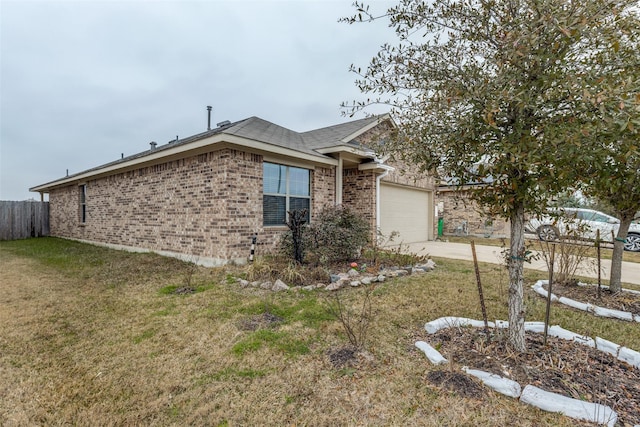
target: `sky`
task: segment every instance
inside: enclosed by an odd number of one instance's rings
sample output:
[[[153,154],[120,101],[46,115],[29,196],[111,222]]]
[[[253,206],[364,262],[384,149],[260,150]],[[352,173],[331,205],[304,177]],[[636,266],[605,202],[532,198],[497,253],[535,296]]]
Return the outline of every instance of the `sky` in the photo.
[[[382,21],[350,25],[336,21],[355,12],[350,0],[170,1],[150,0],[64,1],[0,0],[0,200],[40,199],[40,194],[27,191],[31,188],[99,165],[149,149],[149,141],[163,143],[207,130],[207,105],[213,106],[211,125],[227,120],[234,121],[256,116],[296,131],[306,131],[363,117],[344,117],[340,102],[367,99],[355,86],[356,75],[348,71],[351,64],[365,68],[384,42],[394,42],[394,32]],[[371,1],[373,10],[383,12],[395,2]]]

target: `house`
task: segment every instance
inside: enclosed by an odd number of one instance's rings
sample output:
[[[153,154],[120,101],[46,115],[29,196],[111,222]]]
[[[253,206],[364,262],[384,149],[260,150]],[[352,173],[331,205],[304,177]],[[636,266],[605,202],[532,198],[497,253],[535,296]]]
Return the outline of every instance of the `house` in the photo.
[[[253,237],[257,235],[257,254],[273,248],[285,229],[286,211],[298,208],[308,208],[311,221],[323,208],[343,204],[358,213],[385,234],[398,230],[404,243],[434,239],[434,178],[410,172],[410,168],[385,163],[369,148],[388,136],[394,125],[389,115],[371,117],[300,133],[253,116],[233,123],[226,121],[205,132],[158,146],[154,141],[146,151],[35,187],[29,190],[49,194],[51,235],[129,250],[152,251],[212,266],[245,262],[248,258]]]
[[[470,236],[492,238],[510,238],[510,224],[504,218],[490,214],[484,209],[471,197],[471,193],[481,184],[472,184],[460,186],[445,183],[437,187],[436,198],[437,215],[442,224],[439,229],[444,236]]]

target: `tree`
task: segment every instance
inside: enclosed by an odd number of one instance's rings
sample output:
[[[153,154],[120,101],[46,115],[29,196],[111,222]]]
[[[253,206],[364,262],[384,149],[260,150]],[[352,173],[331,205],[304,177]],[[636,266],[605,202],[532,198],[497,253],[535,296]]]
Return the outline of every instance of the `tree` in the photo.
[[[623,0],[436,0],[430,1],[403,0],[378,18],[364,4],[355,3],[357,14],[344,20],[351,23],[387,17],[399,40],[397,45],[384,44],[365,70],[351,66],[359,76],[356,83],[363,93],[375,94],[376,98],[343,106],[350,109],[351,114],[377,103],[388,104],[398,125],[397,135],[381,149],[420,166],[421,170],[454,176],[460,185],[470,182],[484,182],[474,197],[493,214],[511,220],[509,268],[509,344],[516,351],[525,351],[523,284],[523,267],[527,256],[524,239],[525,212],[534,214],[543,210],[549,197],[576,183],[576,164],[588,155],[582,146],[584,122],[577,119],[592,107],[582,92],[599,73],[589,71],[600,66],[590,62],[590,57],[613,48],[599,44],[601,33],[615,35],[619,16],[637,1]]]
[[[585,147],[590,155],[582,168],[587,172],[585,192],[608,206],[611,212],[620,219],[620,226],[614,240],[614,246],[610,276],[610,290],[618,293],[621,289],[621,276],[624,245],[630,225],[640,208],[640,60],[637,55],[640,50],[640,24],[637,16],[630,15],[620,20],[615,34],[606,33],[601,36],[601,43],[611,45],[613,49],[600,51],[593,59],[601,65],[597,68],[600,75],[594,73],[593,86],[584,89],[593,108],[585,113],[585,120],[587,125],[583,131]],[[623,68],[618,67],[619,62],[629,64]]]

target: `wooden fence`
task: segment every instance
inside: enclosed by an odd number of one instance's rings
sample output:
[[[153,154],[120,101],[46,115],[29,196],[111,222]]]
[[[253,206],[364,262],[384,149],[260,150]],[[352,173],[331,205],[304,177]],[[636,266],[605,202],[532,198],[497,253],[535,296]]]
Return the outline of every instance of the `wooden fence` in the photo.
[[[49,235],[49,202],[21,201],[0,201],[0,240],[11,240],[22,239],[32,237],[40,237]]]

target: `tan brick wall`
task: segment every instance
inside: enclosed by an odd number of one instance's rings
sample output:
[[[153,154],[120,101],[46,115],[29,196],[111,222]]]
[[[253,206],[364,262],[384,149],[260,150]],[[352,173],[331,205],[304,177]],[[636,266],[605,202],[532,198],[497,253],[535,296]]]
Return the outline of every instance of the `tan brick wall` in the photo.
[[[438,194],[436,203],[441,202],[444,208],[442,214],[444,221],[443,235],[451,235],[460,234],[458,228],[463,222],[467,222],[468,234],[473,236],[503,238],[509,236],[510,230],[508,222],[501,218],[493,217],[481,209],[476,202],[470,199],[468,190],[456,191],[449,189],[441,189]]]
[[[272,251],[286,227],[269,227],[265,229],[262,225],[262,156],[231,149],[217,151],[163,163],[87,182],[87,222],[80,225],[79,204],[80,191],[77,184],[50,191],[51,235],[108,244],[187,254],[195,261],[201,258],[227,260],[248,258],[253,234],[258,233],[257,253]],[[326,205],[333,205],[335,198],[335,170],[328,168],[311,168],[312,210],[315,216]]]
[[[401,161],[390,161],[388,163],[396,169],[382,179],[382,181],[403,185],[422,188],[424,189],[435,190],[435,180],[432,175],[419,171],[417,167],[413,166]]]
[[[350,208],[354,212],[355,212],[367,221],[375,233],[376,225],[376,174],[371,171],[360,171],[356,168],[351,169],[345,169],[343,173],[343,205]]]
[[[217,151],[147,167],[87,182],[87,222],[83,225],[78,222],[79,190],[77,184],[50,192],[52,235],[141,248],[157,251],[169,251],[191,255],[195,261],[199,257],[218,259],[244,258],[248,257],[252,233],[261,231],[262,222],[262,156],[229,149]]]
[[[328,168],[316,167],[312,174],[312,207],[311,207],[313,216],[318,215],[324,208],[335,206],[335,168]]]
[[[80,191],[77,185],[67,187],[53,190],[49,193],[50,209],[50,235],[54,236],[76,238],[82,238],[80,233],[84,231],[80,226],[80,214],[79,210],[80,202]]]

